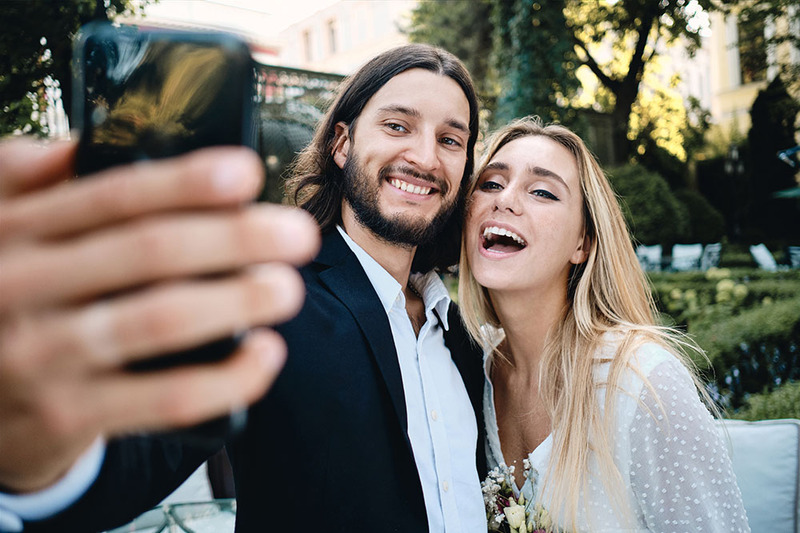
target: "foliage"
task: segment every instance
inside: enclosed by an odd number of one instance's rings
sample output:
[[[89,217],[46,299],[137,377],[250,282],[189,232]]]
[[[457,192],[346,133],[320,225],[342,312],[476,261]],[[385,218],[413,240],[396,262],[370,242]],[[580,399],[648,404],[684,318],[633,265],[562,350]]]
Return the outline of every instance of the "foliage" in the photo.
[[[800,419],[800,380],[783,384],[771,392],[754,394],[748,398],[744,407],[732,414],[731,418],[754,421],[758,420],[791,418]]]
[[[622,162],[635,153],[634,146],[630,139],[630,122],[645,74],[646,68],[658,55],[659,43],[670,44],[680,39],[687,44],[690,54],[700,45],[700,27],[694,19],[699,10],[710,10],[714,7],[711,0],[700,0],[696,2],[687,2],[683,0],[667,0],[656,2],[637,0],[622,0],[614,2],[585,3],[578,0],[568,0],[567,5],[568,20],[573,34],[573,40],[579,55],[579,62],[591,71],[604,90],[610,93],[609,108],[605,110],[611,114],[617,127],[613,134],[617,162]],[[604,46],[611,42],[612,53],[607,60]]]
[[[800,35],[796,28],[800,27],[800,12],[797,8],[797,0],[759,0],[744,2],[740,0],[722,0],[721,7],[726,14],[731,14],[736,16],[742,36],[754,36],[760,40],[759,47],[743,47],[740,51],[741,56],[740,60],[743,65],[756,64],[765,60],[764,50],[769,47],[775,48],[787,43],[796,49],[800,49]],[[796,84],[800,74],[800,65],[788,63],[774,65],[781,69],[781,76],[788,81],[793,80]],[[771,31],[763,32],[767,21],[774,22],[771,26]]]
[[[482,0],[478,2],[461,2],[438,0],[419,3],[413,15],[410,33],[412,40],[430,42],[450,50],[465,59],[489,104],[504,91],[506,100],[498,100],[498,123],[509,118],[534,111],[548,118],[554,111],[562,122],[571,123],[570,107],[584,103],[611,115],[615,151],[611,163],[625,163],[643,143],[629,139],[651,135],[656,146],[664,145],[680,160],[685,158],[685,150],[673,141],[681,137],[683,125],[691,121],[682,106],[675,106],[675,90],[671,87],[652,102],[640,101],[640,88],[648,67],[657,56],[661,44],[683,39],[692,51],[700,42],[700,28],[694,18],[700,9],[712,9],[712,0],[667,0],[656,2],[637,0],[604,1],[587,3],[576,0],[561,0],[557,2],[527,2],[520,0]],[[645,123],[631,128],[631,116],[642,109],[660,105],[669,102],[674,112],[653,111]],[[582,91],[589,95],[590,102],[574,97],[575,77],[590,73]],[[487,4],[492,7],[488,28],[486,14]],[[490,59],[488,69],[482,63],[487,54]],[[669,133],[664,133],[664,124],[669,124]],[[482,38],[492,35],[488,45]],[[489,82],[483,85],[484,75]]]
[[[685,242],[689,231],[687,208],[675,197],[662,177],[636,164],[630,164],[610,171],[609,175],[612,185],[622,200],[621,205],[627,222],[636,240],[644,244],[661,244],[668,247],[677,242]]]
[[[685,329],[707,353],[708,360],[697,358],[696,362],[721,403],[727,408],[740,408],[750,395],[771,390],[788,380],[800,380],[800,270],[769,272],[758,269],[712,268],[705,272],[650,273],[649,277],[657,305],[664,314],[664,322]]]
[[[795,170],[778,159],[775,153],[796,145],[795,135],[796,131],[795,122],[800,111],[800,104],[789,95],[780,77],[776,77],[764,90],[760,91],[751,108],[752,126],[748,135],[751,202],[751,214],[749,221],[752,230],[765,236],[776,236],[800,239],[800,226],[796,223],[800,216],[797,203],[771,197],[773,192],[795,186]]]
[[[689,189],[680,189],[674,192],[675,197],[686,207],[688,214],[689,229],[686,238],[687,242],[700,243],[708,243],[719,242],[725,232],[725,222],[720,212],[713,207],[700,193]]]
[[[412,13],[410,27],[405,30],[413,42],[429,43],[442,47],[454,54],[462,60],[474,79],[479,96],[485,106],[494,110],[498,85],[494,80],[494,75],[490,68],[490,53],[492,49],[492,11],[494,0],[473,0],[468,2],[460,1],[420,1]]]
[[[518,117],[533,114],[541,116],[545,122],[557,121],[566,124],[575,123],[576,116],[567,103],[580,87],[575,74],[576,58],[567,28],[563,10],[565,1],[549,1],[544,9],[541,3],[528,0],[495,0],[492,15],[492,22],[495,29],[493,44],[493,65],[501,84],[493,123],[496,127]]]
[[[129,13],[135,9],[131,0],[105,0],[106,8],[101,0],[28,0],[3,3],[3,15],[0,19],[0,109],[2,113],[0,120],[0,136],[18,131],[46,134],[37,116],[43,114],[48,104],[46,90],[48,86],[60,90],[65,109],[69,112],[72,99],[70,62],[72,51],[72,40],[81,25],[95,18],[113,18],[116,14]],[[141,8],[148,2],[141,2]]]

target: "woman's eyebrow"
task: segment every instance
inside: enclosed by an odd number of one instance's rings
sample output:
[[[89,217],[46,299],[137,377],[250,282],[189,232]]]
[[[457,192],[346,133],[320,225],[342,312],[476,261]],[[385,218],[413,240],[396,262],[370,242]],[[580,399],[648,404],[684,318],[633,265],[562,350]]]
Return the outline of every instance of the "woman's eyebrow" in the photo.
[[[539,177],[551,178],[559,182],[569,191],[570,189],[563,178],[556,173],[548,169],[539,166],[531,165],[527,165],[526,168],[526,173]]]

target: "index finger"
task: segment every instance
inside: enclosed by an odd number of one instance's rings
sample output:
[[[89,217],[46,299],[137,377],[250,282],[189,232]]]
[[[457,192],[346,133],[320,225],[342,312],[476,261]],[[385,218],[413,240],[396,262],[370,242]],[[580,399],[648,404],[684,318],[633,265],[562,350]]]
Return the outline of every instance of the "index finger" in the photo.
[[[216,147],[200,150],[177,158],[142,162],[113,168],[99,173],[94,178],[76,180],[40,192],[23,195],[4,203],[0,212],[0,243],[15,240],[37,238],[57,238],[111,224],[138,216],[171,210],[234,205],[253,199],[260,190],[263,179],[262,165],[254,151],[240,147]]]
[[[0,140],[0,199],[7,198],[54,183],[68,179],[73,173],[75,155],[77,144],[69,141],[63,142],[45,143],[24,137]]]

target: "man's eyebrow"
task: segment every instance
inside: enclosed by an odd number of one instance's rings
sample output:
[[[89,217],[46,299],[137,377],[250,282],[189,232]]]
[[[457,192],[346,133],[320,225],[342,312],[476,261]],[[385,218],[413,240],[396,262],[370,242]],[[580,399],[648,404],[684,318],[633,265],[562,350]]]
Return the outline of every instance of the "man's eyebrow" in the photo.
[[[384,106],[378,109],[378,112],[382,114],[398,113],[415,118],[421,118],[422,114],[419,110],[398,104],[399,105],[390,105]],[[447,125],[464,133],[468,134],[470,133],[468,127],[462,122],[456,119],[448,119],[446,122]]]
[[[456,119],[449,119],[446,123],[452,128],[460,131],[469,135],[470,133],[468,127],[462,122]]]
[[[548,169],[539,166],[529,165],[526,168],[526,172],[535,176],[550,178],[554,179],[559,182],[563,184],[569,192],[570,188],[562,177],[556,173]]]
[[[379,108],[378,112],[385,114],[394,113],[398,113],[417,118],[421,118],[421,114],[418,109],[411,108],[401,105],[387,105]]]

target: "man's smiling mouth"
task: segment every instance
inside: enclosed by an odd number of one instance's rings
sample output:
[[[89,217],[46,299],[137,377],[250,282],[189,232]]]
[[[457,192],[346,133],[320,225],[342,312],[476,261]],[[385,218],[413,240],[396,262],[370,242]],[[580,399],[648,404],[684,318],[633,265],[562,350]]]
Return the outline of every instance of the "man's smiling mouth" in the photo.
[[[393,178],[388,181],[392,186],[403,191],[408,192],[414,194],[423,195],[429,195],[433,189],[432,187],[427,187],[414,185],[397,178]]]

